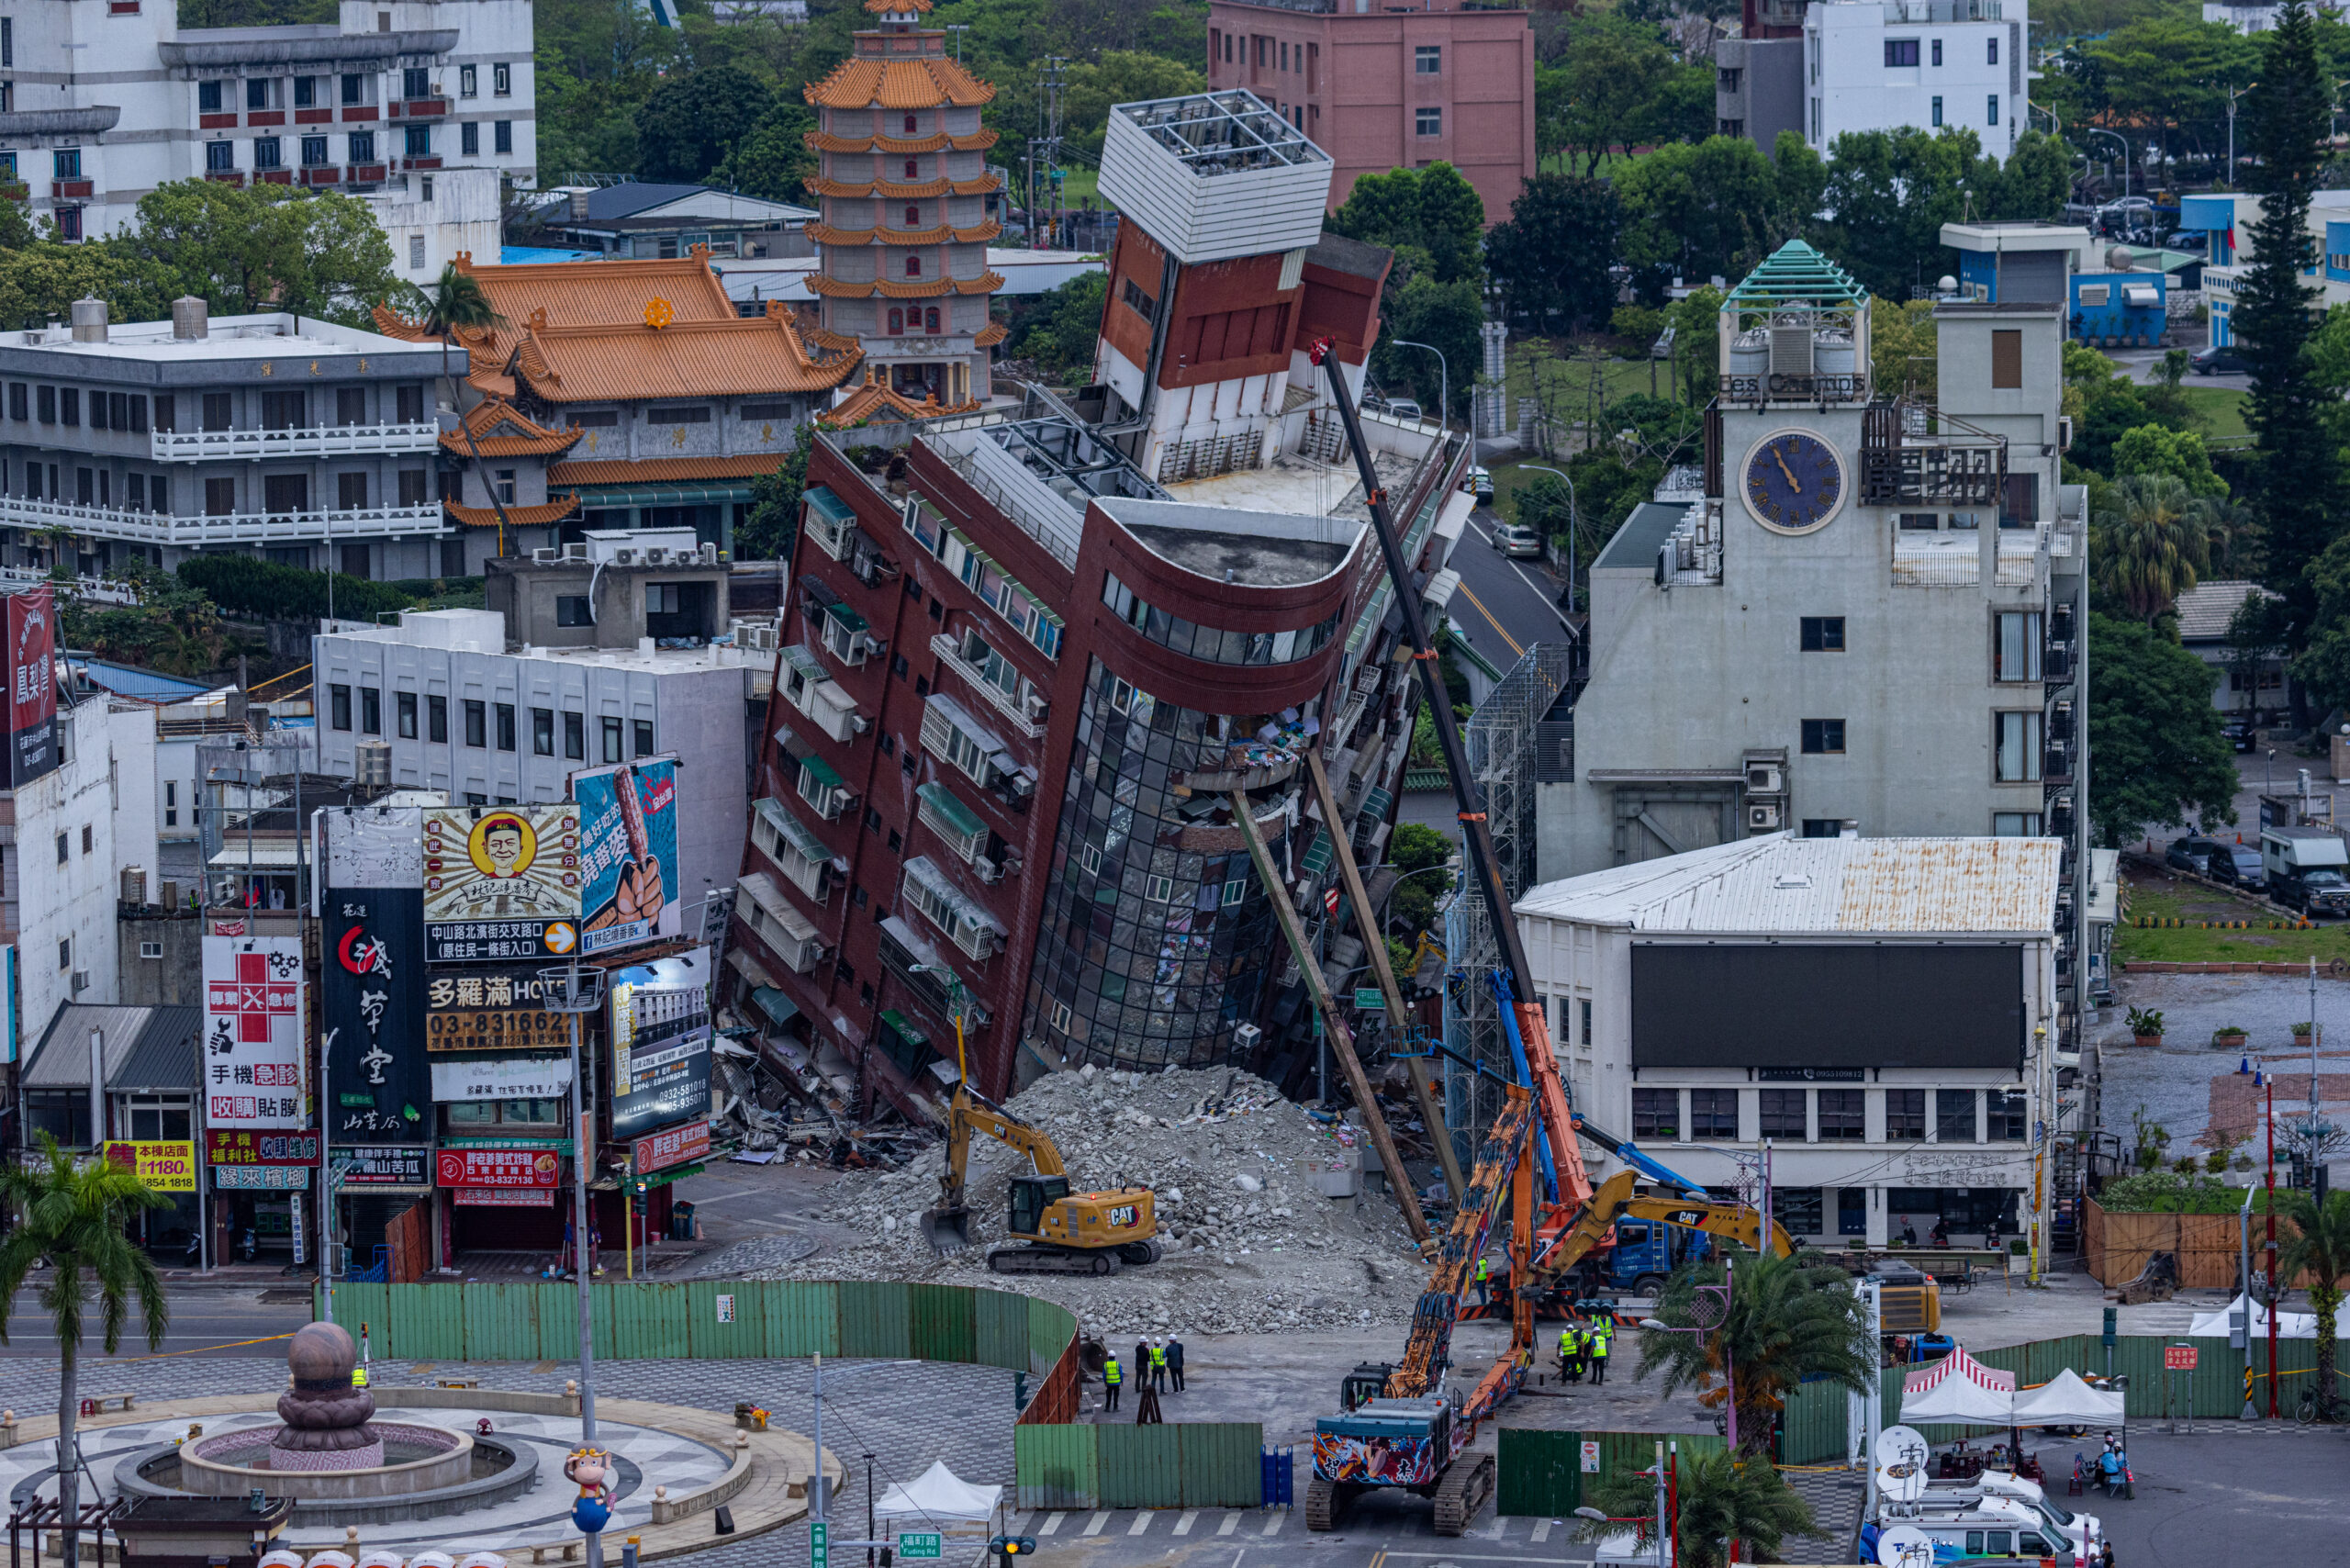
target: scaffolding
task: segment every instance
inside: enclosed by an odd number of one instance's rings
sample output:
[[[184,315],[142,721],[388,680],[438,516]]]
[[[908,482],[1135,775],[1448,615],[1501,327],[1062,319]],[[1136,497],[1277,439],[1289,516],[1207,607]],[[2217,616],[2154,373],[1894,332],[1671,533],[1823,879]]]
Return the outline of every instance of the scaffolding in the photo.
[[[1463,737],[1468,765],[1487,814],[1497,873],[1505,896],[1513,903],[1533,885],[1536,873],[1536,785],[1572,780],[1572,705],[1577,691],[1575,646],[1566,643],[1537,643],[1506,673],[1468,720]],[[1503,1102],[1501,1083],[1517,1078],[1488,975],[1503,963],[1499,944],[1482,898],[1456,895],[1447,916],[1447,946],[1451,957],[1445,1002],[1445,1036],[1452,1049],[1486,1070],[1476,1074],[1448,1063],[1445,1113],[1449,1133],[1464,1163],[1470,1162]]]

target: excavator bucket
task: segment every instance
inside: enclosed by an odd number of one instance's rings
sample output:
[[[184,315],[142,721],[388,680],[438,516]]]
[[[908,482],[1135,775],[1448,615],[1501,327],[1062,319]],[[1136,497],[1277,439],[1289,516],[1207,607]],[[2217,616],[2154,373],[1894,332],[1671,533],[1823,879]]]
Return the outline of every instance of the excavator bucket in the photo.
[[[924,1212],[922,1220],[924,1237],[940,1255],[950,1255],[972,1246],[970,1232],[970,1210],[966,1206],[933,1208]]]

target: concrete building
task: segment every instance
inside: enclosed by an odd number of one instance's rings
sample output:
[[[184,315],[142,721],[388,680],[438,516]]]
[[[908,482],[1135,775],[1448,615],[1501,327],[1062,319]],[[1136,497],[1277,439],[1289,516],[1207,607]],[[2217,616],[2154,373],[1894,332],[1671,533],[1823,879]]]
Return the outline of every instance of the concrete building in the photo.
[[[114,0],[105,8],[39,0],[14,12],[0,37],[0,178],[27,186],[28,212],[51,217],[67,241],[113,232],[129,221],[139,198],[164,182],[195,178],[347,191],[369,199],[394,235],[396,261],[412,276],[471,243],[468,226],[495,225],[500,180],[530,184],[536,163],[531,0],[343,0],[337,24],[182,30],[171,5]],[[453,178],[456,171],[480,171],[480,180]]]
[[[675,894],[692,903],[730,882],[742,848],[753,659],[744,650],[721,645],[666,649],[642,633],[626,647],[543,648],[509,643],[505,617],[487,610],[403,612],[399,625],[361,630],[347,623],[315,639],[315,679],[322,700],[317,736],[319,770],[347,778],[358,778],[356,745],[371,739],[388,743],[393,786],[446,790],[457,805],[562,801],[572,772],[652,755],[677,756],[679,868],[685,885]],[[597,602],[608,612],[632,595],[608,591]],[[635,572],[615,565],[613,577]]]
[[[1318,920],[1339,833],[1379,871],[1417,700],[1396,644],[1391,594],[1351,471],[1310,453],[1302,432],[1329,412],[1305,347],[1325,336],[1355,377],[1375,329],[1385,254],[1318,240],[1320,163],[1277,162],[1274,195],[1308,182],[1302,229],[1244,174],[1217,176],[1114,130],[1104,151],[1104,187],[1130,190],[1099,351],[1109,379],[1069,407],[1046,395],[974,416],[887,420],[821,437],[814,449],[729,958],[733,1002],[784,1076],[843,1108],[931,1115],[956,1067],[948,976],[963,988],[970,1077],[992,1095],[1062,1064],[1248,1063],[1279,1079],[1309,1070],[1311,1014],[1241,834],[1270,842],[1290,898]],[[1374,424],[1382,477],[1421,582],[1438,573],[1472,506],[1458,487],[1467,445],[1420,428]],[[1173,105],[1117,106],[1111,124],[1227,125],[1234,93]],[[1193,447],[1182,405],[1214,402],[1216,462],[1169,457]],[[1305,778],[1309,750],[1328,772],[1342,821],[1326,824]],[[1163,342],[1179,322],[1214,343],[1187,366]],[[1183,255],[1208,227],[1241,238],[1212,258]],[[1360,965],[1361,937],[1326,932],[1337,969]]]
[[[1972,128],[1987,156],[2005,161],[2026,124],[2028,0],[1814,0],[1805,10],[1803,28],[1807,138],[1813,150],[1825,155],[1841,134],[1908,128]]]
[[[2178,597],[2176,606],[2180,644],[2213,667],[2212,705],[2233,718],[2241,718],[2256,726],[2277,721],[2287,704],[2287,661],[2281,646],[2240,651],[2228,633],[2240,606],[2254,596],[2276,597],[2249,580],[2204,580]]]
[[[2210,344],[2222,347],[2236,342],[2232,316],[2240,284],[2257,250],[2253,227],[2260,216],[2262,197],[2239,192],[2182,196],[2180,218],[2182,229],[2204,234],[2205,260],[2201,279],[2209,305]],[[2350,190],[2332,189],[2313,191],[2307,221],[2314,256],[2300,271],[2315,308],[2327,309],[2350,301]]]
[[[705,186],[655,182],[625,181],[610,185],[561,187],[551,191],[536,210],[548,230],[568,244],[603,255],[670,260],[688,256],[699,246],[721,259],[811,254],[802,228],[820,215],[812,209]]]
[[[947,55],[946,31],[921,26],[933,0],[863,0],[880,27],[855,33],[856,53],[804,92],[820,122],[809,143],[820,157],[820,174],[805,185],[823,204],[822,221],[807,227],[822,263],[808,284],[822,297],[821,326],[813,339],[824,350],[862,352],[867,382],[915,402],[960,410],[990,398],[989,349],[1005,334],[990,318],[990,299],[1003,279],[987,266],[986,245],[998,235],[1002,175],[990,170],[984,155],[998,135],[980,124],[981,110],[996,93]]]
[[[1944,1226],[1953,1246],[2029,1234],[2039,1127],[2055,1125],[2056,920],[2065,882],[2061,845],[2046,838],[1806,839],[1776,833],[1542,884],[1516,905],[1535,984],[1553,1019],[1552,1037],[1576,1106],[1711,1191],[1754,1199],[1763,1143],[1770,1143],[1773,1215],[1796,1237],[1824,1247],[1856,1238],[1876,1248]],[[1606,1156],[1594,1175],[1618,1169]]]
[[[108,1139],[186,1143],[192,1164],[199,1137],[195,1104],[201,1080],[200,1040],[203,1017],[199,1004],[64,1004],[30,1041],[18,1078],[17,1109],[20,1148],[35,1148],[38,1134],[45,1132],[70,1151],[93,1152]],[[129,1229],[159,1261],[183,1266],[200,1215],[198,1193],[165,1193],[162,1205],[140,1212]]]
[[[2185,253],[2099,243],[2085,226],[2022,220],[1990,220],[1943,224],[1941,242],[1959,252],[1958,293],[1964,297],[1997,303],[2059,303],[2065,308],[2065,332],[2070,339],[2103,348],[2152,347],[2170,342],[2174,278],[2200,280],[2203,264]]]
[[[0,525],[8,531],[0,550],[11,566],[48,566],[55,538],[70,539],[74,568],[87,576],[140,558],[170,571],[195,551],[228,549],[307,567],[333,564],[354,576],[388,578],[442,576],[443,521],[431,491],[437,429],[428,415],[428,387],[440,364],[439,351],[308,318],[274,314],[209,319],[201,299],[178,302],[173,320],[109,327],[102,301],[77,302],[73,326],[8,333],[0,339],[0,376],[8,398],[0,430]]]
[[[1717,134],[1751,139],[1768,155],[1774,155],[1778,135],[1787,130],[1803,137],[1807,128],[1803,20],[1810,0],[1742,0],[1740,26],[1715,44]]]
[[[1488,226],[1506,219],[1525,181],[1537,172],[1534,39],[1526,9],[1444,0],[1404,7],[1353,0],[1210,0],[1208,73],[1210,89],[1247,88],[1332,158],[1327,205],[1342,205],[1360,176],[1443,162],[1452,165],[1478,190]]]
[[[2078,875],[2087,761],[2079,690],[2085,602],[2086,492],[2059,482],[2062,308],[2054,303],[1951,302],[1937,307],[1938,380],[1930,389],[1874,386],[1866,297],[1823,257],[1792,241],[1729,292],[1722,311],[1720,395],[1708,415],[1703,499],[1639,507],[1599,556],[1591,574],[1590,670],[1536,802],[1539,879],[1551,880],[1790,829],[1807,837],[2043,836],[2062,842],[2067,879]]]

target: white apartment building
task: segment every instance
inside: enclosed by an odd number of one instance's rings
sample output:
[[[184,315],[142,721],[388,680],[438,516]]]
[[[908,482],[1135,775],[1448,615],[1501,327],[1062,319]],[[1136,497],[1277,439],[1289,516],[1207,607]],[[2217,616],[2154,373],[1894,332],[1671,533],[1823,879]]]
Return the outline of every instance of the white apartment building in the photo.
[[[532,185],[536,163],[531,0],[343,0],[339,24],[181,30],[171,0],[31,0],[0,19],[0,183],[23,183],[33,215],[52,217],[67,241],[106,233],[128,223],[140,196],[165,182],[193,178],[345,191],[368,198],[394,235],[396,262],[417,278],[463,248],[481,249],[482,207],[494,218],[499,180]]]
[[[509,645],[505,617],[488,610],[404,612],[397,626],[363,627],[341,622],[313,640],[319,771],[356,778],[356,746],[373,739],[389,744],[393,786],[449,790],[453,804],[482,805],[562,801],[572,772],[650,756],[677,756],[679,896],[697,904],[709,890],[733,885],[748,814],[747,762],[755,676],[767,676],[775,654],[718,644],[663,649],[648,635],[625,647]]]
[[[1778,834],[1539,885],[1516,905],[1535,986],[1553,1021],[1554,1047],[1577,1106],[1691,1182],[1752,1200],[1769,1139],[1774,1216],[1795,1236],[1832,1247],[1855,1238],[1880,1248],[1911,1226],[1921,1241],[1942,1222],[1954,1245],[1977,1245],[1989,1226],[2012,1238],[2030,1222],[2036,1134],[2052,1103],[2057,989],[2053,926],[2061,883],[2060,846],[2047,838],[1804,839]]]
[[[1978,134],[1985,153],[2004,162],[2026,124],[2028,0],[1816,0],[1806,8],[1803,28],[1807,140],[1815,151],[1827,154],[1839,134],[1905,128],[1969,127]]]

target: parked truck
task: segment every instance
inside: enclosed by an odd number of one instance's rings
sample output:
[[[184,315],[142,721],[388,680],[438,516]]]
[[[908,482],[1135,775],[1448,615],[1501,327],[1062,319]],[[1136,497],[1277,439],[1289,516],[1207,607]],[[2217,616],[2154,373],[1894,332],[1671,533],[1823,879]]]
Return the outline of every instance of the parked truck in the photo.
[[[2261,828],[2261,856],[2270,898],[2308,916],[2350,916],[2350,845],[2332,830],[2320,827],[2271,825]]]

